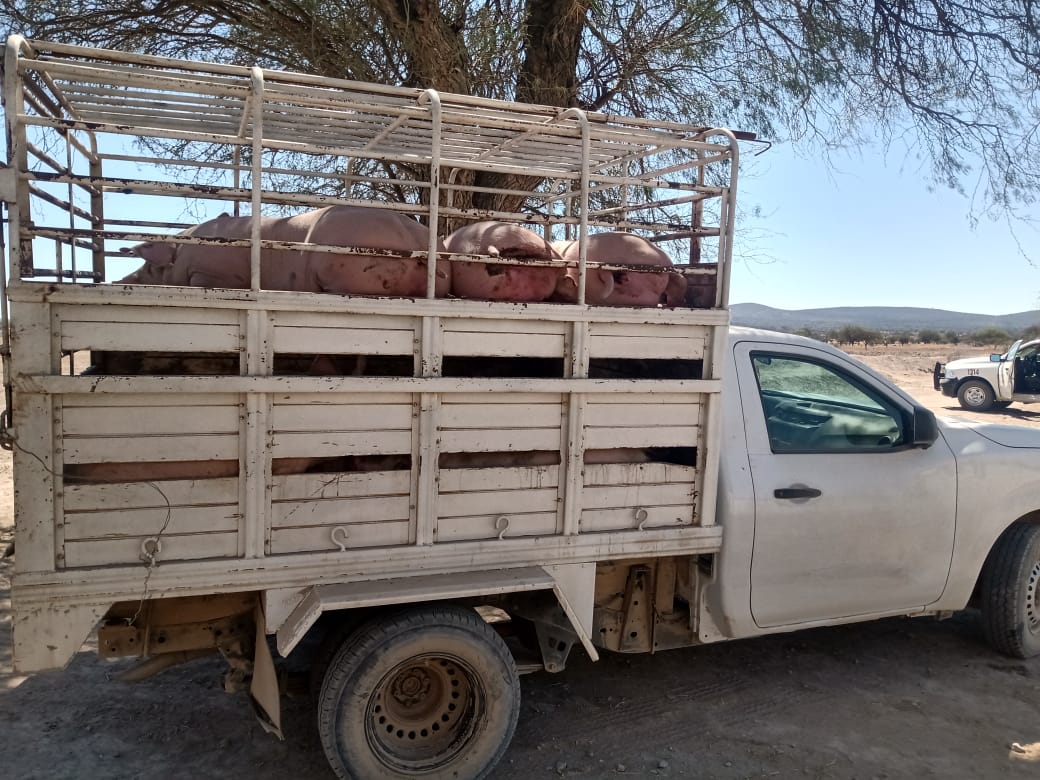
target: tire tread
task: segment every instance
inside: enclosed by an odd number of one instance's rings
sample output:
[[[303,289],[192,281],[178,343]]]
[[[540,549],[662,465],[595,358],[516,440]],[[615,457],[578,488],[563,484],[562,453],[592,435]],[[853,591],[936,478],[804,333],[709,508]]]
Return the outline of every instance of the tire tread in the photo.
[[[1040,541],[1040,526],[1026,523],[1019,523],[1009,527],[999,538],[987,558],[981,582],[981,605],[983,629],[987,640],[996,650],[1008,656],[1024,659],[1036,654],[1040,648],[1027,642],[1023,617],[1026,608],[1023,584],[1034,564],[1035,552],[1030,553]]]

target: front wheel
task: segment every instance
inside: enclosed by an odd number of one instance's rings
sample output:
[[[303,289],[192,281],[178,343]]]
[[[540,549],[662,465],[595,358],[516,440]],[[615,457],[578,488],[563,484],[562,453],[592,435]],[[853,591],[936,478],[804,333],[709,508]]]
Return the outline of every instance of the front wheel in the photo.
[[[963,382],[958,389],[958,401],[963,408],[975,411],[988,411],[994,405],[994,394],[992,388],[984,381],[974,379]]]
[[[996,542],[986,561],[981,582],[981,603],[983,626],[987,640],[999,652],[1018,658],[1027,658],[1040,654],[1040,536],[1040,526],[1021,523],[1009,527]]]
[[[416,608],[380,616],[361,627],[341,648],[330,662],[319,697],[319,731],[325,753],[339,778],[479,778],[487,775],[503,755],[514,732],[520,705],[519,679],[515,663],[502,638],[473,610],[449,604]]]

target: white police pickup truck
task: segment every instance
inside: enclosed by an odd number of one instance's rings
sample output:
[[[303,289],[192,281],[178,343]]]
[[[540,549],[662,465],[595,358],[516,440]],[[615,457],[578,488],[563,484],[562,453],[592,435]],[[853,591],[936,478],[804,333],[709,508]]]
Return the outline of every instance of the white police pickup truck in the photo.
[[[974,357],[955,360],[945,364],[936,362],[933,373],[933,382],[935,389],[950,397],[956,397],[963,408],[975,411],[987,411],[994,408],[1008,407],[1012,402],[1031,403],[1040,403],[1040,339],[1028,341],[1019,339],[1004,354],[994,353],[986,357]]]

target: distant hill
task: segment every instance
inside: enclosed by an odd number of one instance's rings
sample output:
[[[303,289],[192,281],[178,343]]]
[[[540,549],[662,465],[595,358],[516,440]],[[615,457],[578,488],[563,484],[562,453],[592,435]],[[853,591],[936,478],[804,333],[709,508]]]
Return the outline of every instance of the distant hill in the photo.
[[[841,307],[795,310],[784,310],[753,303],[741,303],[730,306],[733,324],[792,332],[804,328],[827,331],[845,325],[857,325],[877,330],[894,332],[930,329],[942,331],[953,330],[959,333],[966,333],[989,327],[998,327],[1013,333],[1030,326],[1040,324],[1040,310],[1001,315],[985,315],[915,307]]]

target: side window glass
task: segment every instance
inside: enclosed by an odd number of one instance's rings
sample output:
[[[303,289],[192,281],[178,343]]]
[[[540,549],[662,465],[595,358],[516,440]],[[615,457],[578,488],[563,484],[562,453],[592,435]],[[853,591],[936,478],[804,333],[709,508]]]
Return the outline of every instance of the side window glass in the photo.
[[[900,411],[859,384],[854,379],[827,365],[789,356],[752,353],[752,359],[764,412],[771,448],[774,453],[856,451],[886,451],[904,444],[906,435]]]

